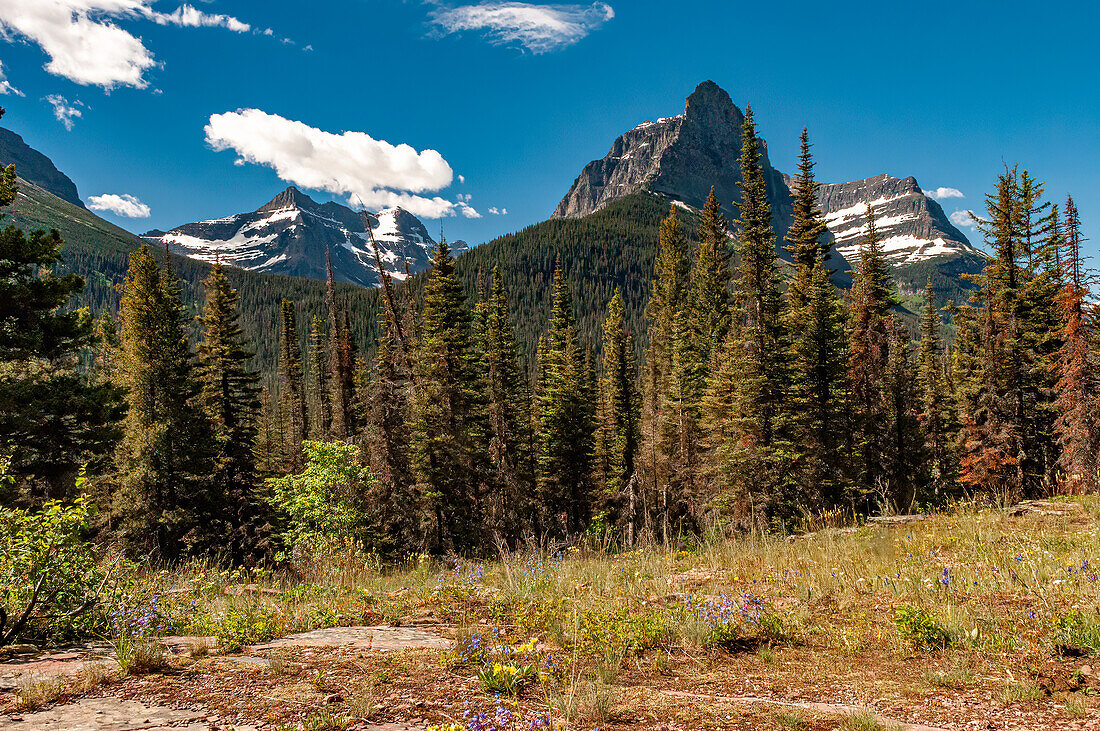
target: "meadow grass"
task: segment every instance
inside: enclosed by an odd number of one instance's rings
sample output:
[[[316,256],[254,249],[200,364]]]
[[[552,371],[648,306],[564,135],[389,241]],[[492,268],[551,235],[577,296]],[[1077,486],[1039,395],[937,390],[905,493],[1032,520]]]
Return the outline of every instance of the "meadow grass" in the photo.
[[[1100,652],[1100,582],[1091,565],[1100,558],[1100,500],[1089,497],[1059,502],[1048,514],[1012,516],[994,506],[962,505],[912,523],[844,528],[825,520],[814,534],[796,537],[755,535],[611,552],[583,545],[504,552],[490,560],[446,559],[413,556],[395,565],[345,546],[276,570],[223,570],[215,564],[197,562],[146,576],[174,633],[217,636],[219,654],[293,632],[334,625],[399,624],[423,620],[442,623],[456,644],[440,658],[445,670],[473,678],[483,695],[538,697],[542,706],[570,723],[602,724],[615,715],[625,672],[665,676],[678,657],[741,652],[768,672],[790,672],[802,648],[818,657],[892,659],[899,667],[920,657],[916,678],[928,692],[966,689],[995,676],[1001,703],[1035,702],[1039,692],[1034,684],[1002,671],[1066,652]],[[870,715],[845,721],[850,728],[874,728]],[[270,672],[282,674],[282,660],[271,661]],[[375,685],[390,681],[381,667]]]

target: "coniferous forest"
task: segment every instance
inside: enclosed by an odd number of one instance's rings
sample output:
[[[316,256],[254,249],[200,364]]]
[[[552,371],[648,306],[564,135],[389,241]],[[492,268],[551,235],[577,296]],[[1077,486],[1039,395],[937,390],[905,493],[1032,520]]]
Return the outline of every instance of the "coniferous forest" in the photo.
[[[554,262],[548,302],[513,300],[504,276],[485,251],[468,254],[477,265],[475,281],[466,283],[444,240],[439,243],[429,274],[407,286],[386,278],[378,293],[377,340],[364,343],[330,271],[322,317],[300,318],[302,303],[284,300],[278,320],[256,343],[246,336],[238,291],[220,263],[208,270],[200,312],[190,314],[173,260],[145,247],[131,254],[115,313],[69,308],[85,285],[80,276],[55,274],[62,242],[57,232],[0,231],[0,451],[7,461],[2,502],[29,511],[87,495],[95,537],[164,561],[199,555],[252,564],[281,559],[300,546],[339,535],[389,559],[416,553],[472,555],[591,536],[618,548],[703,535],[798,530],[814,516],[910,513],[975,495],[1002,501],[1096,491],[1098,476],[1098,346],[1078,216],[1072,198],[1054,203],[1027,170],[1007,167],[992,185],[979,225],[992,256],[966,301],[938,303],[930,281],[916,337],[899,313],[898,293],[870,211],[850,289],[838,290],[806,131],[793,187],[794,225],[778,242],[767,197],[761,149],[750,108],[742,132],[739,217],[728,221],[713,193],[698,218],[673,206],[648,234],[660,241],[653,267],[640,281],[584,284],[583,298],[602,297],[602,324],[578,322],[575,285],[589,275]],[[15,200],[15,171],[8,167],[0,184],[0,205]],[[277,353],[273,372],[258,371],[254,353]],[[644,320],[629,316],[644,303]]]

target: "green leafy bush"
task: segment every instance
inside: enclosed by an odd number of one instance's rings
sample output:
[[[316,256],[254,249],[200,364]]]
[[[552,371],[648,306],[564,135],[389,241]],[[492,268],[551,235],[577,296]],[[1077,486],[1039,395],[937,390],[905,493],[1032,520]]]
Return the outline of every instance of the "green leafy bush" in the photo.
[[[270,500],[274,508],[285,518],[287,526],[281,535],[287,545],[301,547],[311,551],[348,539],[364,541],[370,538],[366,496],[374,481],[371,471],[359,463],[360,451],[358,447],[344,443],[304,442],[307,463],[303,473],[266,480],[271,492]]]
[[[88,523],[89,508],[82,496],[70,505],[50,501],[38,512],[0,508],[0,647],[20,637],[54,640],[72,634],[75,623],[94,606],[105,581],[105,572],[98,566],[91,545],[82,537]]]
[[[941,624],[936,617],[922,608],[915,605],[904,605],[895,609],[895,622],[901,637],[913,647],[917,649],[928,649],[933,650],[944,649],[954,644],[954,638],[951,632]]]
[[[238,652],[243,646],[271,640],[288,630],[286,620],[275,607],[256,604],[232,605],[227,607],[225,616],[217,628],[219,651],[227,653]]]

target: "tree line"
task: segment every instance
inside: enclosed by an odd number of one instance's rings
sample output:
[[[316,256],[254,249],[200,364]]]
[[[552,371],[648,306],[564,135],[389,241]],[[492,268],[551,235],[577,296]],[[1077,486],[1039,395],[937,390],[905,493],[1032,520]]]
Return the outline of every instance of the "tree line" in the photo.
[[[50,274],[60,243],[56,234],[2,231],[0,431],[17,482],[8,499],[28,504],[71,494],[75,474],[86,464],[101,512],[100,531],[163,557],[216,552],[241,561],[271,553],[287,517],[271,493],[292,489],[275,478],[309,472],[319,442],[342,443],[359,463],[339,495],[361,508],[347,530],[379,553],[468,553],[542,540],[567,540],[586,532],[626,545],[715,531],[791,529],[828,510],[853,515],[918,509],[967,495],[1016,499],[1097,488],[1097,342],[1081,248],[1081,224],[1071,198],[1062,209],[1043,200],[1043,184],[1015,168],[1000,175],[979,225],[994,253],[968,303],[937,303],[929,282],[916,344],[898,314],[898,296],[870,205],[851,290],[837,291],[808,135],[804,129],[793,195],[794,222],[783,240],[792,264],[781,263],[765,186],[761,148],[750,107],[742,129],[740,218],[727,221],[712,190],[692,236],[674,205],[661,223],[642,337],[629,328],[623,291],[611,292],[598,343],[578,325],[570,282],[559,259],[552,277],[549,316],[529,368],[501,270],[481,271],[470,299],[445,240],[440,240],[422,291],[382,278],[377,343],[357,343],[345,300],[328,275],[324,311],[301,333],[295,301],[284,300],[277,334],[277,379],[263,389],[240,320],[239,295],[217,263],[204,281],[205,305],[192,322],[169,257],[160,263],[147,246],[131,255],[116,318],[62,310],[81,278]],[[14,173],[8,170],[1,201],[14,198]],[[942,332],[945,314],[954,324],[953,340]]]

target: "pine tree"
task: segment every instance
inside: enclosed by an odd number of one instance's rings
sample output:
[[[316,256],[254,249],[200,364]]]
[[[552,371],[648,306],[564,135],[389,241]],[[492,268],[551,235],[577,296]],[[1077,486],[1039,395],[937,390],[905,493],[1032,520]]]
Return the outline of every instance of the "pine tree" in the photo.
[[[539,499],[546,514],[545,529],[548,533],[561,536],[574,535],[582,530],[587,522],[591,507],[591,471],[593,443],[593,431],[587,394],[585,358],[577,338],[569,288],[559,261],[554,273],[553,296],[549,331],[540,352],[539,409]]]
[[[889,436],[883,428],[889,406],[885,385],[890,351],[889,322],[890,309],[899,303],[893,288],[891,273],[883,255],[873,207],[869,206],[866,215],[866,232],[860,251],[850,299],[849,322],[849,361],[848,374],[853,425],[851,430],[853,462],[852,467],[855,492],[850,498],[850,504],[860,509],[870,509],[868,501],[873,495],[887,496],[898,493],[896,487],[888,484],[889,475],[885,467],[891,447]]]
[[[826,265],[830,244],[821,241],[827,229],[817,201],[819,186],[813,175],[814,162],[805,128],[800,139],[799,173],[796,179],[792,198],[794,219],[786,237],[796,271],[786,291],[787,328],[791,344],[791,390],[789,398],[798,450],[801,454],[800,485],[796,499],[801,509],[836,506],[841,501],[844,483],[839,436],[845,431],[846,368],[847,356],[843,308],[832,282]]]
[[[239,559],[254,552],[261,538],[256,532],[262,528],[260,502],[255,494],[257,483],[254,450],[258,431],[259,403],[259,375],[249,370],[248,365],[254,354],[248,350],[245,336],[239,322],[239,296],[226,277],[223,265],[217,262],[204,282],[205,306],[199,321],[202,328],[202,338],[197,347],[198,364],[197,375],[201,385],[200,399],[212,428],[218,455],[218,465],[213,477],[214,504],[208,512],[218,521],[217,532],[221,542],[218,547]]]
[[[941,500],[954,493],[956,484],[957,460],[953,447],[956,431],[956,426],[945,379],[942,339],[940,333],[940,316],[931,282],[928,282],[925,293],[925,306],[921,319],[921,337],[917,363],[917,377],[921,410],[919,416],[927,457],[927,465],[924,471],[932,497]]]
[[[284,299],[282,303],[278,373],[283,462],[286,472],[298,474],[304,466],[304,456],[302,445],[308,435],[308,420],[301,362],[301,344],[298,336],[295,307],[292,301]]]
[[[436,250],[424,295],[422,335],[415,366],[415,391],[412,426],[413,465],[417,479],[430,503],[435,523],[430,545],[435,552],[474,548],[481,539],[477,531],[483,523],[480,503],[483,444],[478,443],[479,431],[476,419],[478,392],[477,376],[473,369],[469,313],[464,308],[465,296],[455,273],[454,260],[442,238]]]
[[[490,503],[487,507],[489,525],[511,544],[518,540],[534,506],[535,470],[531,447],[529,399],[519,366],[517,345],[502,277],[499,269],[494,267],[490,288],[482,294],[476,313],[480,369],[484,379],[488,417],[488,455],[492,470]]]
[[[627,533],[628,543],[633,541],[633,527],[637,521],[636,481],[634,476],[639,440],[639,397],[637,391],[633,340],[625,331],[623,298],[617,289],[609,305],[603,333],[603,360],[599,386],[595,458],[597,473],[597,485],[602,493],[600,501],[605,508],[611,521],[622,524]]]
[[[740,261],[736,286],[736,310],[733,331],[735,340],[724,355],[730,359],[715,377],[736,378],[736,393],[731,425],[707,423],[710,449],[729,455],[734,478],[739,483],[738,494],[731,496],[744,512],[764,505],[770,511],[789,486],[790,467],[793,463],[788,421],[784,403],[789,384],[788,344],[784,328],[775,237],[762,166],[762,156],[750,106],[746,111],[743,127],[740,166],[742,174],[739,229]],[[711,390],[716,393],[728,392],[729,385],[711,383]],[[715,434],[727,434],[734,444],[723,444],[715,439]]]
[[[1070,197],[1066,203],[1065,220],[1064,285],[1058,297],[1063,319],[1061,338],[1062,343],[1057,362],[1057,377],[1055,407],[1057,414],[1055,426],[1060,454],[1056,463],[1060,471],[1058,489],[1061,494],[1079,494],[1096,492],[1097,486],[1097,454],[1100,443],[1096,413],[1100,390],[1097,375],[1096,353],[1091,341],[1091,327],[1084,303],[1088,295],[1088,288],[1082,267],[1080,222],[1074,201]]]
[[[681,488],[677,466],[683,464],[688,445],[680,439],[683,416],[682,382],[685,371],[681,361],[691,345],[687,335],[687,308],[685,304],[689,275],[688,243],[682,229],[675,205],[670,205],[669,216],[662,221],[659,234],[659,249],[646,310],[648,343],[643,369],[642,386],[642,439],[638,463],[640,492],[635,498],[635,509],[629,512],[633,519],[627,526],[627,541],[632,544],[640,528],[650,524],[657,507],[661,505],[662,529],[667,534],[670,515],[684,515],[687,496]]]
[[[209,481],[216,468],[216,449],[211,440],[212,425],[199,401],[200,385],[195,377],[185,329],[187,318],[179,296],[179,283],[166,265],[162,271],[145,245],[132,254],[120,301],[120,361],[123,385],[127,388],[127,410],[116,458],[118,489],[113,495],[112,515],[123,540],[133,548],[170,558],[183,554],[189,546],[208,547],[212,537],[207,532],[215,499]]]
[[[326,301],[329,318],[329,339],[328,362],[330,370],[329,383],[331,390],[331,423],[330,430],[332,438],[336,440],[348,440],[355,434],[354,406],[355,400],[354,378],[355,356],[346,310],[337,302],[330,252],[326,260]]]
[[[17,480],[12,502],[29,507],[39,506],[44,500],[71,497],[79,468],[86,462],[94,474],[117,438],[117,423],[121,415],[121,393],[111,382],[80,369],[79,356],[93,341],[96,329],[88,311],[67,309],[72,297],[84,289],[84,279],[74,274],[58,276],[50,269],[61,261],[59,232],[38,230],[27,235],[12,225],[0,231],[0,454],[10,459],[9,473]],[[14,166],[0,170],[0,209],[12,204],[17,194]]]
[[[796,443],[801,462],[799,491],[794,498],[799,508],[834,507],[842,504],[845,493],[845,469],[842,436],[847,426],[845,407],[847,399],[847,349],[844,310],[829,275],[822,252],[818,250],[815,261],[809,272],[801,275],[806,285],[798,292],[788,289],[788,328],[791,344],[791,383],[789,401]]]
[[[331,405],[329,385],[329,374],[327,350],[327,341],[322,320],[318,317],[313,317],[309,341],[309,370],[308,403],[310,414],[310,438],[315,441],[322,441],[328,439],[331,433]]]

